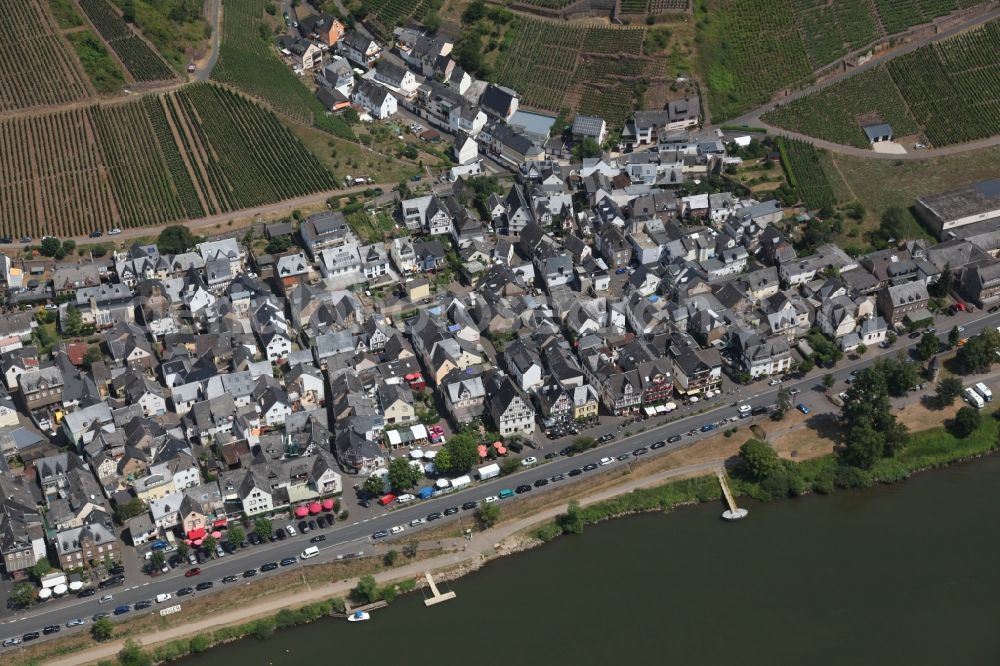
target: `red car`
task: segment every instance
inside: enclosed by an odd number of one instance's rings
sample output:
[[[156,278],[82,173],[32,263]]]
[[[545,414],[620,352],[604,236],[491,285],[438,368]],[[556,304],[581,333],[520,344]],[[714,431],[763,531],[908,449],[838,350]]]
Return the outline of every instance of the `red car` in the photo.
[[[388,493],[380,498],[378,501],[382,506],[387,506],[395,501],[396,501],[397,497],[392,493]]]
[[[195,567],[184,572],[185,577],[190,577],[198,575],[201,573],[201,569],[199,567]]]

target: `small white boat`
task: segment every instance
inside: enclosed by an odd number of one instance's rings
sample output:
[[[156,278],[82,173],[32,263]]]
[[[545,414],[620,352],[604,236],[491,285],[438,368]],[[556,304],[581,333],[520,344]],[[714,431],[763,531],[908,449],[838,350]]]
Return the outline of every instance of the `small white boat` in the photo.
[[[357,611],[346,618],[350,622],[360,622],[370,620],[370,613],[363,611]]]

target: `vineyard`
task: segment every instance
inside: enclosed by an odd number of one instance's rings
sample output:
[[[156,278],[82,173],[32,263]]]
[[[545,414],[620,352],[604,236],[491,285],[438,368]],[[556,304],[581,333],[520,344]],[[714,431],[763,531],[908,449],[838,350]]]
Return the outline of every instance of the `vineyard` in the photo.
[[[501,53],[497,63],[497,81],[518,91],[525,106],[548,111],[558,111],[564,108],[604,118],[612,126],[621,126],[636,103],[635,85],[640,78],[661,77],[665,71],[662,60],[644,57],[641,49],[647,31],[643,28],[586,27],[521,18],[516,37],[509,49]]]
[[[795,189],[803,203],[812,211],[835,205],[837,201],[821,160],[823,155],[810,144],[802,141],[779,139],[778,143],[783,165],[789,185]]]
[[[896,137],[921,135],[934,145],[939,146],[969,141],[1000,133],[1000,78],[996,75],[1000,64],[1000,21],[993,21],[974,31],[919,49],[775,109],[762,117],[765,121],[779,127],[839,143],[861,147],[869,146],[860,128],[860,123],[873,118],[889,122]]]
[[[367,26],[372,29],[376,37],[385,41],[391,39],[395,27],[404,23],[411,18],[421,19],[429,4],[426,0],[364,0],[363,7],[369,11],[365,21]]]
[[[710,95],[710,107],[716,121],[737,116],[743,111],[766,102],[777,92],[808,79],[813,72],[831,64],[849,52],[957,10],[980,4],[976,0],[779,0],[709,0],[695,5],[704,72]]]
[[[228,212],[297,197],[337,187],[333,176],[274,115],[241,95],[210,84],[196,84],[176,92],[123,103],[0,121],[0,171],[6,175],[0,185],[0,235],[14,237],[44,233],[63,236],[81,236],[98,229],[135,227]]]
[[[80,0],[80,6],[100,34],[123,63],[126,69],[135,81],[142,82],[164,81],[172,79],[176,76],[173,71],[167,64],[141,37],[137,35],[108,0]]]
[[[224,29],[217,63],[210,76],[214,80],[234,86],[268,103],[273,109],[302,124],[314,123],[319,128],[345,138],[353,138],[353,132],[342,119],[327,116],[322,105],[275,54],[272,46],[266,37],[267,31],[263,19],[266,0],[227,0],[224,17]]]
[[[38,0],[0,0],[0,112],[45,105],[63,104],[85,98],[89,93],[84,74],[78,65],[67,42],[55,30],[53,20]]]

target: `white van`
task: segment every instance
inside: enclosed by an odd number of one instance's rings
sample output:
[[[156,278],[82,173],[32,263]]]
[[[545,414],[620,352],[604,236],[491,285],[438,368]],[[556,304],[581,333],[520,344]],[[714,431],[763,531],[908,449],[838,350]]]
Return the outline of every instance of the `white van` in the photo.
[[[740,417],[742,418],[750,415],[751,411],[751,407],[746,404],[741,404],[738,408],[738,412]]]
[[[300,559],[308,559],[319,555],[319,550],[317,546],[312,546],[305,549],[300,555]]]
[[[162,593],[157,595],[155,599],[156,603],[163,603],[168,601],[172,599],[172,595],[169,593]]]
[[[980,409],[984,407],[985,403],[982,398],[973,388],[969,387],[964,390],[965,399],[970,405]]]

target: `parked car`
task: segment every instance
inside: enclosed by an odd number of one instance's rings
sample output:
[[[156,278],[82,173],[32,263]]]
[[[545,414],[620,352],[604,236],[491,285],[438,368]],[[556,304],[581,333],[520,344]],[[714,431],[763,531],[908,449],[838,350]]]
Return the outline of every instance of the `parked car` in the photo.
[[[96,590],[92,588],[88,588],[80,591],[77,595],[78,598],[84,598],[92,596],[96,594]]]
[[[388,531],[384,530],[379,530],[374,533],[373,536],[374,539],[378,539],[386,537],[389,535]]]
[[[472,501],[463,504],[461,508],[464,510],[472,510],[474,509],[478,506],[476,502]]]
[[[315,536],[310,539],[310,543],[318,543],[326,540],[326,536],[324,535],[319,535]]]
[[[143,600],[138,602],[134,606],[134,610],[143,610],[152,607],[153,602],[149,600]]]
[[[529,456],[522,460],[521,464],[524,466],[529,466],[537,463],[537,458],[533,456]]]
[[[548,479],[544,478],[535,481],[533,484],[535,488],[542,487],[548,485],[549,481]]]
[[[43,628],[43,635],[49,635],[61,631],[62,626],[58,625],[50,625]]]
[[[130,605],[122,605],[114,608],[114,615],[121,615],[126,613],[131,612],[132,609]]]
[[[450,507],[446,509],[445,508],[444,515],[448,516],[453,515],[459,512],[460,509],[457,507]]]
[[[810,409],[810,408],[803,403],[799,403],[795,406],[801,413],[805,414],[809,414],[811,410]]]
[[[428,522],[440,519],[443,515],[439,512],[434,512],[430,514],[429,514],[426,519]]]
[[[523,484],[519,485],[515,488],[515,493],[520,494],[532,491],[532,486],[528,484]]]
[[[245,571],[244,571],[242,575],[243,578],[250,578],[255,576],[259,573],[257,569],[249,569]]]
[[[275,562],[270,562],[260,566],[260,572],[267,572],[275,570],[279,567],[279,564]]]
[[[294,528],[291,524],[290,524],[285,527],[285,529],[289,536],[293,537],[297,535],[297,533]]]
[[[284,558],[280,561],[280,566],[284,567],[292,565],[298,562],[298,557],[288,557]]]
[[[66,627],[71,628],[77,626],[82,626],[87,622],[83,619],[79,618],[75,618],[66,622]]]
[[[39,638],[40,634],[36,630],[31,632],[25,633],[22,637],[23,641],[27,642]]]
[[[222,578],[221,581],[224,584],[235,582],[239,579],[236,575],[229,575]]]
[[[215,584],[211,581],[205,581],[200,583],[196,586],[196,590],[201,591],[211,589]]]
[[[191,595],[194,591],[194,589],[190,587],[186,587],[179,589],[176,593],[177,597],[183,596]]]

